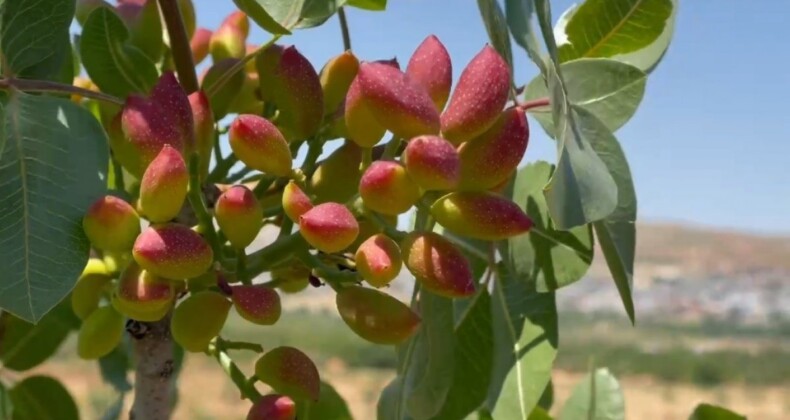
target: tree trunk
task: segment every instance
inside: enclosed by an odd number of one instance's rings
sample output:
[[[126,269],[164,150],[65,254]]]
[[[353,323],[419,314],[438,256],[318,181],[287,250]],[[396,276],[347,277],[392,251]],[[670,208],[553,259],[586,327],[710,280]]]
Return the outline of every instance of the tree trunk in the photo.
[[[129,420],[166,420],[170,419],[173,406],[173,381],[174,377],[173,342],[170,330],[170,324],[171,312],[158,322],[142,322],[130,320],[127,325],[127,329],[133,340],[134,359],[136,364],[133,405],[129,413]]]

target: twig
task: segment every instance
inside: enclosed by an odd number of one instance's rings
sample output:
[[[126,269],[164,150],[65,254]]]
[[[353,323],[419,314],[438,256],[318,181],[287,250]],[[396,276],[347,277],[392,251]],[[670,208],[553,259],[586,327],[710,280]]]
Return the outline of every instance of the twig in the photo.
[[[247,256],[245,249],[241,248],[242,249],[237,249],[237,257],[236,274],[241,283],[245,285],[251,285],[252,283],[249,276],[247,276],[246,263]]]
[[[0,79],[0,90],[9,90],[13,88],[21,91],[30,92],[59,93],[65,93],[74,94],[119,105],[125,104],[123,100],[114,96],[70,85],[50,81],[40,80],[29,80],[8,78]]]

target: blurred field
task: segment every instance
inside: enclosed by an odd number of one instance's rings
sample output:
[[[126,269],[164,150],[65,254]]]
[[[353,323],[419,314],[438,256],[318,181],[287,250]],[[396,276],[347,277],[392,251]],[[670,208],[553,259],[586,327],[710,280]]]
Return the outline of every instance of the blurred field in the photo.
[[[628,419],[685,419],[697,403],[704,401],[725,405],[754,419],[790,419],[790,343],[785,325],[779,325],[768,328],[727,329],[720,325],[676,325],[651,322],[632,329],[622,317],[610,315],[564,314],[561,323],[561,349],[554,376],[555,394],[553,412],[557,412],[593,359],[598,366],[608,366],[619,378],[624,389]],[[374,419],[376,400],[381,389],[392,378],[393,354],[389,348],[370,345],[349,332],[335,314],[288,312],[276,327],[256,327],[232,318],[223,334],[230,339],[245,338],[271,348],[281,344],[297,344],[321,365],[325,380],[331,383],[346,400],[357,420]],[[179,382],[181,391],[176,419],[243,419],[249,403],[240,401],[238,392],[213,360],[203,355],[187,356]],[[65,381],[79,403],[83,419],[97,419],[116,401],[116,392],[102,382],[96,364],[82,361],[73,356],[73,340],[64,345],[55,361],[37,370],[52,374]],[[234,354],[242,368],[250,372],[253,356],[250,352],[238,352]]]

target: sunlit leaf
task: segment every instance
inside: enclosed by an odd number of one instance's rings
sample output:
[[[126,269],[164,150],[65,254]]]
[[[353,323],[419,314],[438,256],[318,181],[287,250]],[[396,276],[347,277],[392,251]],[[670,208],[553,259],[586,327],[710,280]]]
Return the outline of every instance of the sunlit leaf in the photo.
[[[552,165],[541,161],[529,165],[519,170],[512,187],[508,193],[512,200],[521,207],[532,220],[534,224],[529,233],[511,238],[508,242],[506,258],[519,279],[533,281],[538,292],[543,292],[554,290],[580,280],[587,271],[593,259],[592,234],[590,226],[581,226],[565,231],[555,229],[550,219],[546,200],[541,190],[552,174]]]
[[[636,242],[636,234],[637,202],[635,190],[628,163],[622,149],[614,135],[604,136],[595,136],[591,145],[595,151],[605,163],[618,188],[618,201],[617,206],[611,214],[602,220],[593,223],[595,233],[620,296],[631,322],[635,323],[635,309],[632,295],[633,287],[633,276]],[[590,129],[603,133],[603,124],[591,113],[577,107],[575,110],[581,122],[582,129]]]
[[[493,364],[493,352],[494,348],[491,303],[491,298],[488,291],[482,290],[474,298],[471,302],[465,305],[460,313],[456,310],[455,345],[455,364],[452,385],[447,395],[444,405],[436,418],[445,419],[462,419],[479,407],[485,401],[488,392]]]
[[[689,420],[744,420],[747,418],[723,407],[702,403],[697,406],[689,418]]]
[[[575,387],[572,394],[563,407],[559,419],[564,420],[621,420],[625,418],[624,407],[624,398],[619,382],[607,369],[601,368],[583,378],[579,384]]]
[[[579,59],[561,65],[569,100],[574,105],[588,110],[604,123],[609,130],[614,132],[624,125],[635,113],[644,95],[646,83],[646,74],[636,67],[617,61],[606,59]],[[555,132],[550,106],[529,109],[530,115],[536,118],[547,133],[553,137]],[[527,85],[524,96],[528,100],[548,97],[549,93],[542,76],[537,76]]]
[[[93,82],[104,92],[123,98],[132,93],[147,93],[154,85],[158,76],[157,69],[148,56],[129,42],[129,32],[122,20],[108,7],[99,7],[90,14],[84,25],[80,40],[80,53],[83,66]]]
[[[320,396],[318,402],[304,401],[297,402],[297,418],[301,420],[322,420],[326,419],[337,420],[353,420],[350,411],[345,401],[330,384],[321,381]]]
[[[512,79],[513,73],[513,61],[511,43],[507,24],[505,16],[497,0],[477,0],[478,7],[488,35],[492,45],[508,64]]]
[[[587,0],[574,10],[564,26],[564,33],[568,41],[560,47],[560,60],[564,62],[583,57],[608,57],[635,52],[648,46],[659,38],[663,33],[674,8],[672,0]]]
[[[374,11],[381,11],[386,9],[387,4],[387,0],[347,0],[347,5],[362,9]]]
[[[37,322],[70,292],[88,260],[89,243],[82,229],[82,217],[89,206],[106,191],[106,172],[108,155],[106,135],[97,121],[88,111],[68,100],[13,91],[2,109],[2,127],[0,135],[6,145],[0,157],[0,234],[0,265],[3,269],[0,285],[0,307],[29,322]]]
[[[557,313],[554,293],[538,293],[529,287],[530,282],[522,279],[515,279],[505,264],[500,264],[492,298],[492,307],[495,350],[493,374],[486,404],[495,419],[517,419],[526,420],[540,399],[551,377],[551,369],[557,353],[558,341]]]

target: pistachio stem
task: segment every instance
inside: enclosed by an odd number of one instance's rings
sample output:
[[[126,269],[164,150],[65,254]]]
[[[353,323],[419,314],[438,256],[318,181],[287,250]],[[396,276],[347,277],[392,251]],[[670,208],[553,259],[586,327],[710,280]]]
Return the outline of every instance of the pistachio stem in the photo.
[[[217,346],[224,350],[247,350],[259,353],[261,353],[265,350],[263,348],[260,344],[255,343],[245,342],[226,340],[218,337]]]
[[[209,212],[203,197],[201,185],[199,178],[199,157],[196,152],[190,156],[189,163],[189,178],[188,199],[198,220],[201,233],[205,236],[213,251],[215,261],[222,261],[222,250],[213,223],[212,217]]]
[[[351,45],[351,41],[349,29],[344,7],[339,7],[337,12],[338,14],[341,30],[344,50],[348,51],[352,49]]]
[[[248,264],[247,268],[249,276],[255,276],[286,260],[294,255],[296,251],[308,247],[300,233],[297,232],[292,234],[279,238],[272,243],[248,256]]]
[[[387,144],[386,143],[385,149],[381,157],[381,160],[389,160],[393,158],[397,155],[401,140],[400,138],[393,136]]]
[[[550,100],[547,96],[543,98],[540,98],[532,100],[519,103],[516,106],[521,110],[526,112],[531,109],[536,108],[545,107],[550,105]]]
[[[0,79],[0,90],[8,90],[15,89],[26,92],[61,93],[76,94],[82,96],[107,102],[118,105],[123,105],[125,101],[114,96],[70,85],[50,81],[40,80],[31,80],[8,78]]]
[[[245,285],[252,285],[251,278],[247,276],[246,263],[247,257],[245,249],[237,249],[236,270],[236,274],[241,283]]]
[[[247,378],[234,362],[225,349],[218,348],[215,343],[214,348],[210,347],[208,352],[216,359],[225,372],[240,391],[243,397],[252,401],[257,401],[261,396],[252,383],[248,382]]]
[[[372,163],[373,158],[372,155],[372,148],[363,148],[362,151],[362,161],[360,171],[363,174]]]

